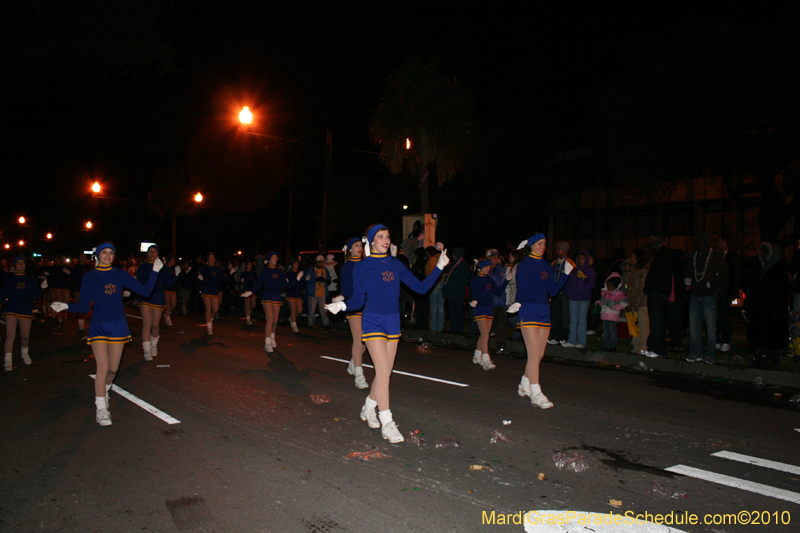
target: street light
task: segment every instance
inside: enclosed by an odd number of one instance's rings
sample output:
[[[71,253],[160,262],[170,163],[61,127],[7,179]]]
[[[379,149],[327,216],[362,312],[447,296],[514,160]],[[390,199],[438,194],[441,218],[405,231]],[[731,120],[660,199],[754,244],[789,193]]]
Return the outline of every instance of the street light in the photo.
[[[200,203],[203,201],[203,195],[199,192],[197,192],[194,197],[194,201],[199,204]]]
[[[101,192],[102,186],[96,181],[92,184],[91,188],[92,192],[96,194]]]
[[[20,216],[18,220],[19,224],[24,225],[26,222],[26,220],[24,216]]]
[[[92,228],[93,226],[92,222],[91,221],[87,221],[85,225],[85,228],[88,230]]]
[[[239,114],[239,119],[242,124],[251,124],[253,116],[248,106],[244,106],[242,110]]]
[[[22,247],[26,244],[25,243],[24,240],[20,240],[18,243],[19,246]]]
[[[47,233],[46,235],[46,239],[50,240],[50,239],[54,238],[53,237],[52,233]]]
[[[4,246],[5,249],[9,249],[10,248],[10,244],[6,243]]]

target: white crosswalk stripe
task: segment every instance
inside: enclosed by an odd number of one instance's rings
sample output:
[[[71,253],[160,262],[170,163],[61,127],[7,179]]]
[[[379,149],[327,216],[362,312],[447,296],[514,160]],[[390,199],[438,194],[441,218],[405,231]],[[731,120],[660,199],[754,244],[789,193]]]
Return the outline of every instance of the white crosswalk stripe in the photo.
[[[666,471],[715,483],[794,503],[800,504],[800,493],[790,491],[726,475],[684,465],[676,465],[666,469]],[[712,453],[712,457],[721,458],[792,474],[800,475],[800,467],[793,465],[727,451]]]

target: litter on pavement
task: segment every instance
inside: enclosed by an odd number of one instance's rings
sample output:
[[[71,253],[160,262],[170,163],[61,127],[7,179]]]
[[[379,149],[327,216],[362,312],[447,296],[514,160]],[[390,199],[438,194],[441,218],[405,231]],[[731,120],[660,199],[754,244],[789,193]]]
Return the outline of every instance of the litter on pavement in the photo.
[[[556,467],[560,469],[564,469],[571,470],[577,473],[587,470],[588,466],[579,453],[571,453],[561,452],[553,455],[552,458]]]
[[[512,443],[511,437],[497,430],[494,430],[490,439],[490,443],[494,444],[498,442],[502,442],[510,444]]]
[[[349,458],[356,459],[362,461],[367,461],[377,459],[390,458],[391,456],[383,454],[376,450],[369,450],[362,452],[354,452],[346,456]]]
[[[311,400],[317,405],[319,405],[323,403],[330,403],[331,399],[326,395],[313,394],[311,395],[310,396]]]
[[[425,442],[425,440],[419,436],[419,430],[417,430],[408,432],[406,440],[411,444],[416,445],[414,446],[421,447]]]
[[[459,439],[455,438],[446,438],[436,442],[435,448],[440,449],[438,448],[445,449],[459,449],[463,444]]]
[[[659,483],[656,481],[652,481],[648,490],[648,494],[653,495],[658,495],[663,497],[676,499],[679,498],[688,498],[688,495],[684,492],[677,492],[672,490],[668,487]]]

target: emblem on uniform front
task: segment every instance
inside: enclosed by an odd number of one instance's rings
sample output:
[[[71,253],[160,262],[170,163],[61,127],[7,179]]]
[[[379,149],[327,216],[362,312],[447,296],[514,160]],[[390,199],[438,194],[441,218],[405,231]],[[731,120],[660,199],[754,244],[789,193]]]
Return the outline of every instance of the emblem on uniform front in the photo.
[[[19,290],[24,290],[25,288],[25,282],[18,282],[16,288]]]
[[[114,284],[108,284],[104,286],[105,292],[104,290],[105,294],[111,295],[116,293],[116,285]]]
[[[272,276],[273,279],[278,279],[278,277],[279,277],[277,273],[274,273]]]
[[[385,271],[382,276],[383,276],[383,280],[386,282],[391,282],[395,280],[394,273],[391,271]]]
[[[541,279],[543,280],[547,280],[549,279],[549,275],[548,272],[544,271],[543,271],[541,275]]]

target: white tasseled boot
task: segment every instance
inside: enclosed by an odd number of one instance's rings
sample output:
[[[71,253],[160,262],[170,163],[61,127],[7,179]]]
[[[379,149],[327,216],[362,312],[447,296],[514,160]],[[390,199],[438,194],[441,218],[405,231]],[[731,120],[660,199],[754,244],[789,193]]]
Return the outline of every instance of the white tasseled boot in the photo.
[[[152,354],[151,341],[143,341],[142,343],[144,354],[144,360],[148,362],[152,361]]]
[[[156,357],[158,352],[157,351],[157,346],[160,339],[160,337],[151,337],[151,355],[152,357]]]
[[[29,356],[29,348],[27,347],[22,347],[21,350],[21,356],[25,365],[31,365],[32,362],[30,357]]]
[[[527,396],[532,398],[530,387],[530,383],[527,377],[524,374],[518,387],[518,392],[519,396],[523,397]]]
[[[7,353],[5,354],[4,363],[4,371],[8,372],[13,370],[12,355],[11,353]]]
[[[391,410],[387,409],[387,410],[378,412],[378,416],[381,423],[381,431],[383,438],[394,444],[399,443],[404,441],[404,438],[398,429],[396,424],[393,420]]]
[[[482,354],[480,349],[476,349],[474,352],[473,358],[472,360],[473,364],[477,364],[480,365],[482,364],[482,360],[481,358]]]

